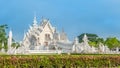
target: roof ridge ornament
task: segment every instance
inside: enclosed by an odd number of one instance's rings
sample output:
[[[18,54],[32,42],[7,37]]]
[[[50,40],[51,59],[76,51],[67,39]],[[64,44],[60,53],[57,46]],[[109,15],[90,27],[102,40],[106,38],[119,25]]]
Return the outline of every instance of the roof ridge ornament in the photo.
[[[37,26],[37,20],[36,13],[34,13],[33,25],[33,26]]]

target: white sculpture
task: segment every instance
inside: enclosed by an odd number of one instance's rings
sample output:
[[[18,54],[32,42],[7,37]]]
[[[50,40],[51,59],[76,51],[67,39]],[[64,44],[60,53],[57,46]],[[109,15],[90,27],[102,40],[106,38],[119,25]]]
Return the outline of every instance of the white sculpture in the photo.
[[[81,43],[80,44],[78,38],[75,38],[75,40],[72,48],[72,52],[81,53],[96,53],[96,48],[92,46],[92,47],[88,44],[88,40],[89,42],[87,35],[85,34],[82,40],[84,41]]]

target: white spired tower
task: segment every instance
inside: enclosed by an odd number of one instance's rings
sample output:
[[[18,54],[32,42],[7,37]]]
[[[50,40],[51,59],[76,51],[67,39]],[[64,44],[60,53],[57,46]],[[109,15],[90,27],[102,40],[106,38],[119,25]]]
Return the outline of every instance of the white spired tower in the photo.
[[[11,48],[12,42],[12,30],[9,31],[8,43],[8,50],[12,49]]]

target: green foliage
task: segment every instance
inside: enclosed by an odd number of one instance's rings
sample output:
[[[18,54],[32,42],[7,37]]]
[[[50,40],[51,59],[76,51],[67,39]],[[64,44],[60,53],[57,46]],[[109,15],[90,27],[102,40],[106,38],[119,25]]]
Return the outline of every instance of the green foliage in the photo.
[[[99,45],[99,43],[103,43],[104,45],[104,39],[102,38],[97,38],[96,41],[89,41],[89,45],[96,47],[100,46]]]
[[[12,47],[16,47],[16,49],[21,46],[20,45],[18,42],[14,42],[13,44],[12,42]]]
[[[96,41],[96,43],[104,43],[104,39],[102,38],[97,38]]]
[[[92,46],[97,47],[98,46],[96,42],[93,42],[89,41],[89,45]]]
[[[16,47],[16,43],[12,43],[11,47],[12,45],[12,47]]]
[[[79,40],[79,42],[83,42],[82,38],[84,37],[84,34],[86,34],[88,38],[89,42],[90,45],[93,46],[98,47],[99,43],[104,43],[104,39],[99,37],[97,36],[99,35],[87,33],[84,33],[78,36]]]
[[[4,39],[6,41],[7,36],[6,38],[6,32],[5,31],[7,27],[8,29],[7,25],[0,25],[0,41],[1,43]]]
[[[84,33],[78,36],[79,40],[79,42],[83,42],[83,40],[82,40],[85,34],[88,36],[88,40],[93,42],[96,41],[96,40],[98,36],[96,34]]]
[[[83,39],[84,35],[85,34],[88,36],[89,44],[91,46],[98,47],[100,42],[101,43],[102,43],[106,45],[111,49],[118,47],[120,47],[120,41],[115,37],[108,37],[105,41],[104,39],[99,37],[98,35],[94,34],[87,33],[82,33],[84,34],[82,34],[78,36],[79,40],[79,42],[82,42],[82,37]]]
[[[92,67],[99,68],[97,67],[102,68],[117,67],[115,68],[119,67],[120,63],[120,59],[119,55],[44,55],[46,56],[42,55],[21,55],[11,56],[3,55],[1,56],[0,57],[0,67],[3,68],[9,68],[7,67],[12,68],[79,68],[77,67],[84,68],[88,68]]]
[[[20,43],[16,42],[16,50],[19,46],[20,48]]]
[[[120,41],[115,37],[110,37],[106,39],[105,43],[108,47],[112,49],[113,48],[120,47]]]
[[[7,40],[6,31],[4,31],[8,28],[7,25],[0,25],[0,49],[4,47],[2,47],[2,41],[6,47],[7,44]],[[6,48],[5,46],[4,48]]]

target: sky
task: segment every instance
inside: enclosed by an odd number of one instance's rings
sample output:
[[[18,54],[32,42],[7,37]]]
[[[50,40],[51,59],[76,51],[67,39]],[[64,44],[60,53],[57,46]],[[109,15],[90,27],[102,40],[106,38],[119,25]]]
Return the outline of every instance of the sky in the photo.
[[[58,31],[62,31],[62,28],[64,28],[64,30],[67,34],[70,40],[73,40],[74,38],[82,33],[93,33],[98,35],[99,36],[104,38],[109,37],[116,37],[120,38],[120,0],[0,0],[0,25],[3,24],[7,24],[9,28],[8,30],[7,28],[7,34],[9,30],[12,29],[13,33],[13,38],[17,41],[22,41],[24,33],[25,32],[28,30],[30,24],[31,25],[32,25],[34,16],[34,13],[36,13],[38,23],[39,25],[42,17],[47,18],[48,18],[53,26],[57,28]]]

